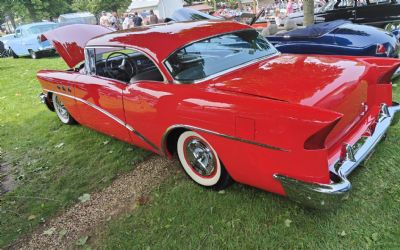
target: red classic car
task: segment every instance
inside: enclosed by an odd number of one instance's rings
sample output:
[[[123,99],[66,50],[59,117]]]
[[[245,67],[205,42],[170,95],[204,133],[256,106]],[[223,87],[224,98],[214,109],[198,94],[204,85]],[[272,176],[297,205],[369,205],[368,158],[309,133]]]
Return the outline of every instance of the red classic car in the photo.
[[[282,195],[312,207],[334,207],[350,191],[351,185],[347,177],[373,150],[386,133],[390,125],[396,123],[395,115],[399,113],[400,106],[392,100],[391,76],[400,64],[399,60],[380,58],[280,54],[272,45],[249,26],[233,22],[197,21],[136,28],[123,31],[113,32],[100,26],[80,25],[70,25],[48,32],[44,36],[52,42],[71,69],[65,71],[43,70],[36,74],[43,89],[41,98],[48,108],[55,111],[62,123],[71,124],[76,122],[111,136],[170,158],[177,155],[185,171],[192,180],[201,185],[218,189],[226,187],[233,180]]]

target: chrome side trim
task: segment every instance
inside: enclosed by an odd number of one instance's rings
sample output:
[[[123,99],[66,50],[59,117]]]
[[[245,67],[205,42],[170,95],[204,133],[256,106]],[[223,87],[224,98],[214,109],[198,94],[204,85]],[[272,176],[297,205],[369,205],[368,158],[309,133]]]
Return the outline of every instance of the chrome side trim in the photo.
[[[160,150],[158,147],[136,130],[130,125],[126,123],[122,120],[105,110],[92,103],[80,98],[63,93],[46,89],[44,89],[44,91],[51,92],[65,97],[70,98],[83,103],[93,108],[107,116],[126,128],[152,147],[154,149],[158,152],[160,152]]]
[[[281,151],[286,152],[290,152],[290,150],[270,145],[257,142],[249,140],[243,139],[228,135],[213,131],[206,129],[201,128],[194,126],[181,124],[177,124],[169,127],[167,129],[164,133],[162,139],[162,148],[161,148],[163,155],[167,156],[167,146],[166,141],[167,137],[172,130],[176,128],[184,128],[192,130],[194,130],[218,136],[232,140],[239,141],[245,143],[254,145],[262,147],[269,149]]]
[[[381,140],[385,137],[386,133],[390,126],[398,122],[398,118],[400,115],[400,104],[394,103],[390,108],[386,104],[382,104],[380,113],[378,117],[375,129],[372,135],[367,137],[361,137],[359,141],[353,146],[346,144],[343,148],[344,152],[342,152],[343,159],[338,161],[330,167],[331,177],[331,184],[311,183],[304,182],[284,175],[276,174],[274,176],[282,185],[287,196],[291,199],[304,205],[315,208],[334,208],[341,204],[341,201],[347,198],[351,188],[351,184],[348,178],[352,171],[358,167],[373,151]]]

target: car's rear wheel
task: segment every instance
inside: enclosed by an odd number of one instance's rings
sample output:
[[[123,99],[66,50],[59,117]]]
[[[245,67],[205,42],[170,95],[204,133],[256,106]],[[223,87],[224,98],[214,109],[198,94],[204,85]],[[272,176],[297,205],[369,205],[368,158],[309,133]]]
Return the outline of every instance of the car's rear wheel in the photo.
[[[39,57],[38,53],[34,51],[30,50],[29,52],[32,59],[38,59]]]
[[[192,131],[186,131],[179,136],[177,144],[177,151],[180,162],[187,175],[195,182],[200,185],[206,187],[211,187],[218,190],[226,187],[232,183],[232,179],[222,164],[217,153],[211,145],[201,136],[197,133]]]
[[[62,123],[70,125],[73,124],[77,123],[76,122],[72,116],[71,116],[61,100],[57,95],[53,93],[52,98],[54,108],[58,117]]]
[[[12,57],[16,59],[16,58],[20,58],[19,57],[11,48],[9,51],[9,53]]]

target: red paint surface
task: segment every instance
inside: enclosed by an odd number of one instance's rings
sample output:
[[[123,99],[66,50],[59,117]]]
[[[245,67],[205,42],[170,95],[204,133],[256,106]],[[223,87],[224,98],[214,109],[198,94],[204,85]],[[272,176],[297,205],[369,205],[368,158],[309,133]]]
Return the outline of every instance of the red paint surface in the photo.
[[[129,85],[95,76],[83,75],[77,72],[42,71],[38,73],[38,78],[43,88],[57,92],[57,84],[73,87],[75,96],[100,107],[132,127],[160,150],[155,149],[142,139],[121,125],[87,105],[74,101],[69,101],[67,107],[82,125],[87,126],[157,153],[161,153],[163,135],[169,127],[180,124],[193,126],[238,138],[236,140],[200,131],[196,131],[208,141],[216,151],[227,170],[236,181],[284,195],[283,187],[273,178],[273,174],[281,174],[309,182],[330,183],[328,166],[339,159],[341,145],[346,142],[353,143],[359,139],[376,120],[380,104],[384,102],[391,104],[391,84],[378,84],[379,78],[394,67],[399,66],[398,60],[333,56],[278,55],[207,81],[196,84],[177,84],[160,82],[142,81]],[[104,45],[115,44],[140,47],[156,57],[159,68],[165,67],[160,62],[174,49],[192,41],[203,37],[248,27],[237,23],[225,23],[197,22],[198,27],[188,23],[145,29],[142,33],[132,34],[127,31],[104,36],[88,43],[92,45]],[[337,122],[328,137],[324,148],[316,150],[306,150],[303,145],[308,138],[322,129]],[[284,149],[285,151],[262,147],[244,142],[239,139],[247,140]],[[361,102],[366,102],[369,108],[365,115],[361,116]],[[254,133],[246,133],[245,128],[254,129]],[[155,46],[163,41],[165,46]],[[168,40],[159,40],[158,36]]]

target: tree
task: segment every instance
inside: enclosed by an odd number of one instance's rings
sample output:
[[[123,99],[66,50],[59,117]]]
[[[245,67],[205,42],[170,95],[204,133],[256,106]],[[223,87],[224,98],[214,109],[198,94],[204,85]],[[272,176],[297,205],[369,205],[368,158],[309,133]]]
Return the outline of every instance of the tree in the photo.
[[[104,10],[105,11],[125,11],[128,7],[131,2],[131,0],[122,0],[118,1],[114,0],[73,0],[72,3],[72,8],[77,11],[89,11],[94,14],[97,14]]]
[[[3,2],[0,7],[0,13],[3,17],[8,16],[12,18],[17,16],[25,22],[40,21],[47,18],[47,20],[58,17],[61,14],[71,11],[71,7],[70,7],[72,0],[10,0],[2,0]]]
[[[304,15],[304,19],[303,24],[306,26],[308,26],[314,23],[314,0],[304,0],[303,3]]]

